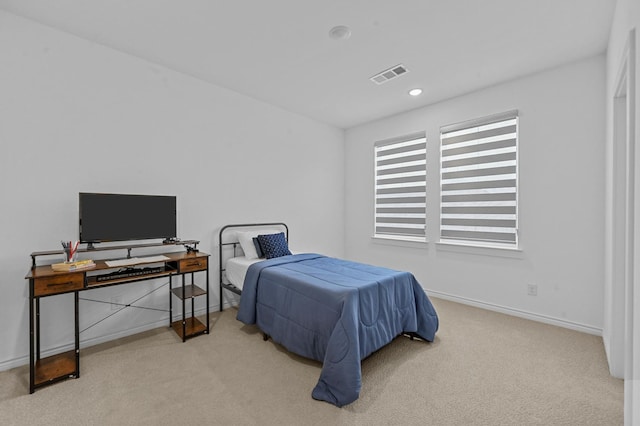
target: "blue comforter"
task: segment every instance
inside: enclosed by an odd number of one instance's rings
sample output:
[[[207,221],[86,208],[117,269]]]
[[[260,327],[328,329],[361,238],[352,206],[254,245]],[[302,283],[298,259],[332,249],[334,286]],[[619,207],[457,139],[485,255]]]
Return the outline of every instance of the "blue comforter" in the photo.
[[[412,332],[429,341],[433,341],[438,325],[438,317],[427,295],[412,274],[313,254],[298,254],[258,262],[250,266],[246,275],[237,319],[246,324],[255,324],[275,341],[293,353],[322,362],[323,366],[319,380],[312,394],[313,398],[326,401],[338,406],[349,404],[358,398],[361,387],[360,361],[390,342],[402,332]]]

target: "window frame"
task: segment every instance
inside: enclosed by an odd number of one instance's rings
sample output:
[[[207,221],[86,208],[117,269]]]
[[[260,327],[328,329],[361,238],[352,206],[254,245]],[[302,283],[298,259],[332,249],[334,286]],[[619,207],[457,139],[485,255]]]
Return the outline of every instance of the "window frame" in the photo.
[[[427,167],[428,163],[427,154],[427,140],[425,131],[421,131],[394,138],[378,141],[374,143],[373,157],[374,167],[374,185],[373,194],[374,198],[373,219],[373,238],[383,240],[392,240],[405,242],[422,243],[427,243],[426,233],[427,217],[426,205],[427,187]],[[381,176],[385,176],[379,174],[378,155],[380,148],[385,148],[394,145],[399,145],[416,141],[417,142],[408,146],[418,145],[422,146],[418,149],[425,152],[421,153],[424,156],[422,168],[418,171],[418,164],[412,167],[413,172],[419,171],[423,174],[421,182],[424,187],[424,191],[419,191],[411,192],[411,194],[421,193],[424,200],[422,207],[407,207],[417,209],[422,208],[424,212],[418,213],[412,213],[414,219],[416,214],[421,214],[421,232],[416,234],[413,230],[414,235],[404,234],[400,232],[379,232],[380,224],[386,222],[379,222],[378,217],[380,205],[378,202],[379,181]],[[404,191],[399,191],[390,197],[397,197]],[[404,167],[411,168],[412,166],[405,165]],[[414,230],[420,228],[409,228]],[[414,194],[410,197],[416,197]],[[395,148],[387,148],[391,150]]]
[[[519,183],[519,134],[520,126],[518,110],[512,110],[501,113],[470,120],[440,127],[440,156],[439,161],[440,171],[439,222],[439,244],[448,245],[461,245],[465,246],[514,250],[520,250],[519,225],[519,198],[520,192]],[[489,176],[513,175],[513,179],[502,178],[506,180],[514,180],[513,189],[515,194],[513,199],[514,207],[513,215],[513,219],[502,219],[506,221],[514,220],[513,226],[504,226],[504,228],[513,231],[504,234],[513,234],[514,241],[499,241],[486,238],[471,238],[443,236],[444,219],[446,215],[443,211],[444,186],[447,180],[443,177],[445,173],[451,172],[448,167],[444,167],[444,143],[445,135],[458,132],[486,127],[499,123],[514,120],[515,130],[515,140],[513,147],[515,154],[513,161],[514,173],[500,173]],[[486,220],[487,216],[491,220],[500,220],[490,217],[492,213],[486,212],[484,218],[475,220]],[[497,168],[489,162],[485,162],[486,169]],[[469,220],[474,218],[464,218],[463,213],[456,218]],[[486,182],[488,179],[479,179],[474,182]],[[510,205],[506,204],[495,206],[505,208]],[[482,142],[474,144],[479,146],[490,142]],[[480,232],[474,229],[465,233]],[[473,150],[472,155],[483,150]],[[484,226],[477,223],[476,227],[480,228]],[[476,177],[482,178],[482,174]],[[482,169],[479,166],[476,170]],[[461,234],[466,232],[462,230]],[[469,227],[473,227],[472,223]]]

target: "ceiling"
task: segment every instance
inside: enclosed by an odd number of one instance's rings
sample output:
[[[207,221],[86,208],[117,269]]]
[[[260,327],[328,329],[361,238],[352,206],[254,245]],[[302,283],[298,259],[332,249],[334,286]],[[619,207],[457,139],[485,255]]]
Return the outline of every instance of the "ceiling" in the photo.
[[[134,55],[282,108],[341,128],[345,128],[426,105],[539,71],[605,52],[615,5],[613,0],[289,0],[0,0],[0,8],[121,51]],[[398,64],[404,64],[410,71],[379,86],[368,79],[372,76]],[[348,25],[353,33],[347,41],[329,38],[329,30],[336,25]],[[415,86],[425,90],[421,96],[411,97],[406,93]]]

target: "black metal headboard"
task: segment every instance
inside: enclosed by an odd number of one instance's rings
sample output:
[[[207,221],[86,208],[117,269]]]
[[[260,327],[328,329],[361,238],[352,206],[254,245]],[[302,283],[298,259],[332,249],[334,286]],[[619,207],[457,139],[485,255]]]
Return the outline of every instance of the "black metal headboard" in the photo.
[[[273,223],[234,224],[232,224],[222,227],[219,233],[219,273],[220,295],[220,311],[223,311],[223,289],[226,289],[238,295],[241,295],[241,290],[232,284],[223,282],[223,278],[225,269],[223,261],[223,252],[232,246],[233,254],[232,258],[237,256],[237,247],[239,243],[234,232],[229,231],[245,230],[249,230],[252,228],[257,228],[269,226],[278,226],[284,229],[286,241],[289,241],[289,230],[287,225],[282,222],[275,222]]]

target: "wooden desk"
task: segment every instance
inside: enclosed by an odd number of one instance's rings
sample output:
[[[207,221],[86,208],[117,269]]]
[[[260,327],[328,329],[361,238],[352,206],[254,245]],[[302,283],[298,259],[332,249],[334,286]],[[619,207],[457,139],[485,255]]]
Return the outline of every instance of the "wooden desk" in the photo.
[[[184,341],[188,338],[209,333],[209,255],[198,251],[159,253],[169,258],[161,262],[151,262],[155,265],[162,265],[161,270],[153,273],[111,279],[108,273],[119,268],[109,267],[104,260],[95,260],[96,267],[68,272],[54,271],[50,265],[35,266],[37,256],[63,255],[59,252],[32,252],[33,266],[25,278],[29,280],[30,348],[30,394],[37,388],[71,377],[80,378],[79,361],[80,344],[79,333],[79,292],[93,289],[164,277],[169,277],[169,324]],[[73,350],[43,358],[40,355],[40,298],[66,293],[74,296],[74,306],[75,344]],[[206,324],[201,323],[194,315],[194,298],[206,295]],[[182,300],[182,320],[172,322],[172,294]],[[205,288],[198,287],[194,281],[194,274],[201,272],[207,276]],[[186,317],[186,299],[191,299],[191,317]],[[133,248],[151,246],[147,245],[114,247],[110,250],[126,248],[129,252]],[[173,288],[173,276],[181,276],[181,285]],[[185,276],[191,276],[190,284],[186,283]],[[144,267],[146,263],[139,263],[135,267]]]

